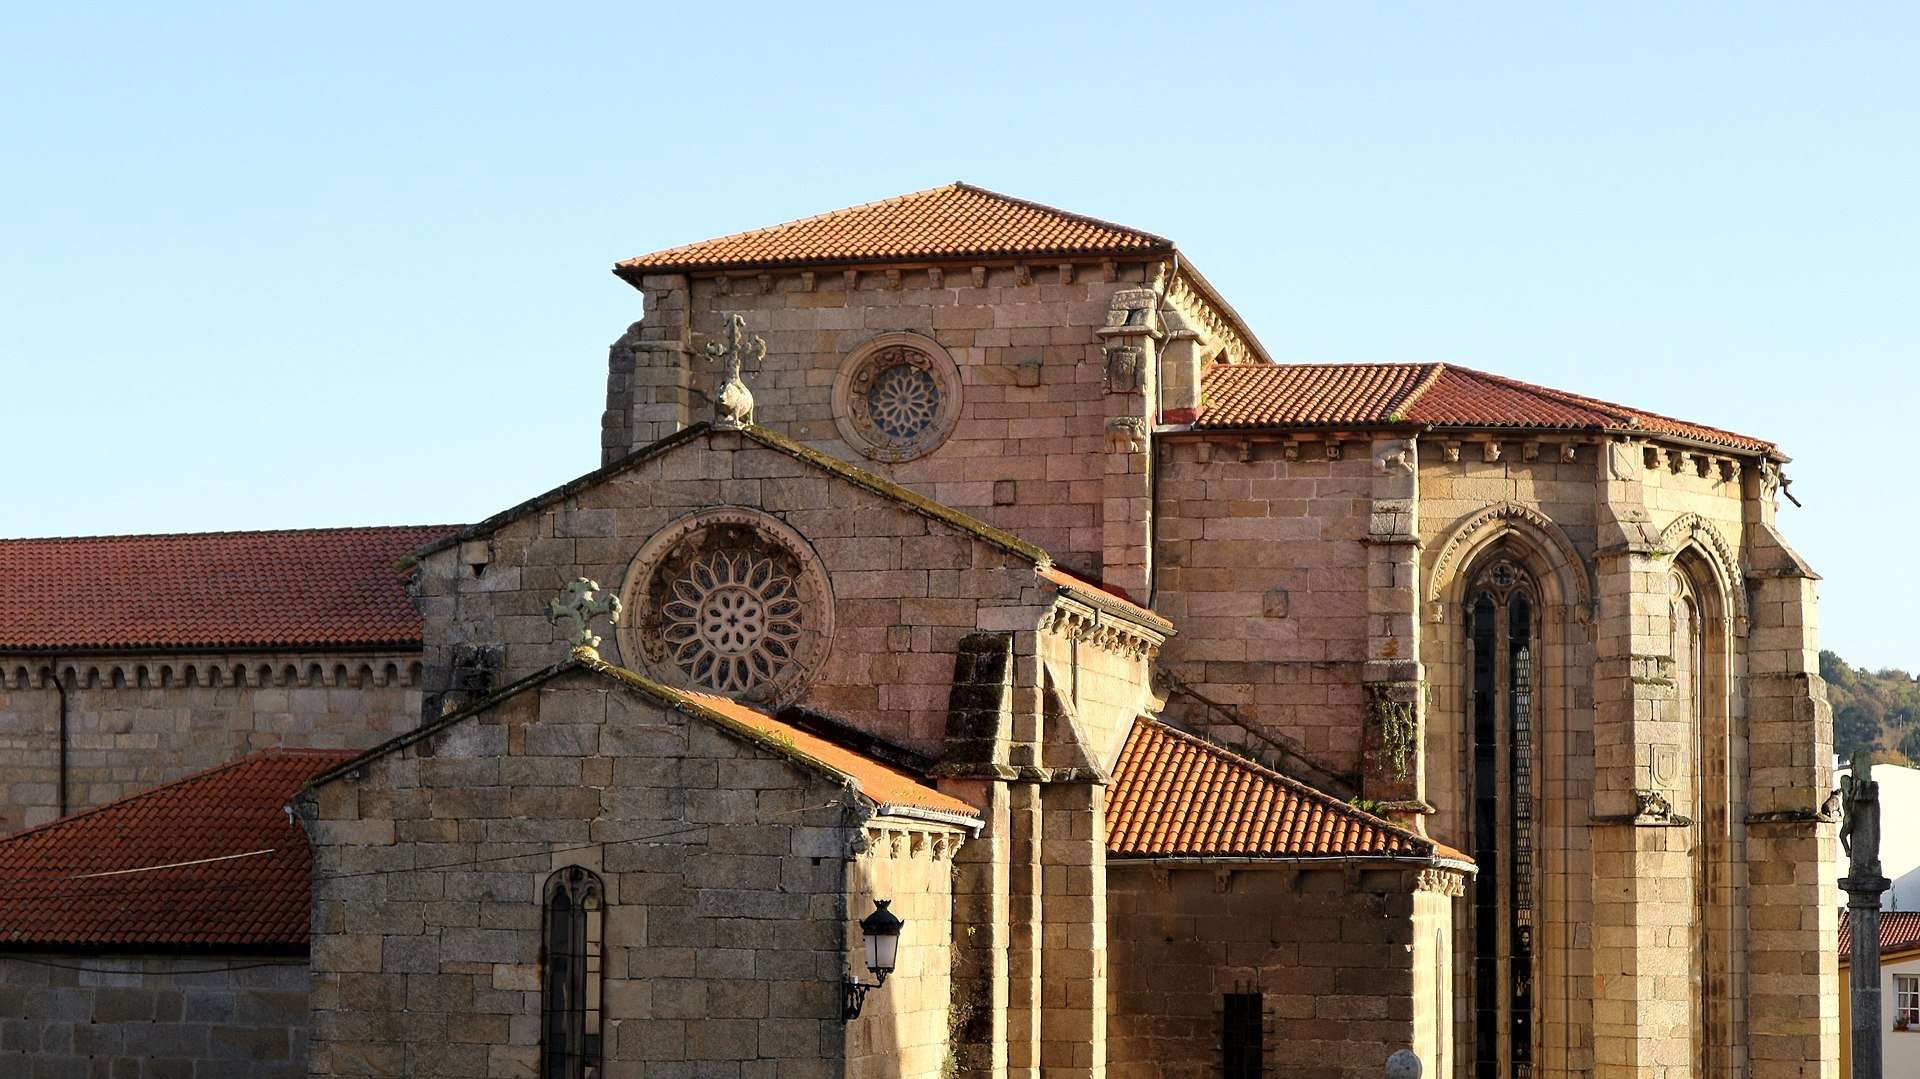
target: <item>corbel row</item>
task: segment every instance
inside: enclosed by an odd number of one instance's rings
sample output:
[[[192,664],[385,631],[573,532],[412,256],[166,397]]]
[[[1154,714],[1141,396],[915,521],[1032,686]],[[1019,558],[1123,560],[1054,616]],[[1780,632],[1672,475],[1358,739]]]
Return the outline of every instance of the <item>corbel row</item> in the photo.
[[[948,267],[935,265],[922,267],[849,268],[835,271],[804,270],[789,275],[769,272],[717,275],[711,278],[716,295],[768,295],[780,290],[784,282],[791,280],[793,291],[807,293],[836,285],[849,293],[865,287],[894,291],[905,287],[908,273],[925,273],[928,287],[935,289],[947,287]],[[1051,278],[1042,282],[1071,285],[1089,269],[1068,261],[1042,267]],[[1014,284],[1018,287],[1032,287],[1035,283],[1035,264],[1024,261],[1013,263]],[[991,266],[975,265],[959,271],[974,288],[987,288]],[[1120,262],[1110,259],[1101,261],[1096,271],[1103,282],[1119,281],[1123,272]]]
[[[950,860],[956,855],[965,839],[960,833],[887,825],[876,821],[869,823],[865,830],[867,854],[892,860],[922,858],[937,862]]]

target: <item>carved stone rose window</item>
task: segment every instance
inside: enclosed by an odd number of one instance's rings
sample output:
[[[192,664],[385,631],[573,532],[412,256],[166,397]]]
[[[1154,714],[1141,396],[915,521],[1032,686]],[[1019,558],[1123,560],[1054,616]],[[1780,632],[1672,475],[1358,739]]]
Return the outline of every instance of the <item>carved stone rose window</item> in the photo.
[[[662,529],[643,548],[630,566],[621,594],[630,616],[620,626],[621,655],[629,665],[670,684],[775,706],[789,702],[820,669],[831,637],[833,606],[828,578],[806,541],[776,518],[744,508],[723,508],[692,514]]]
[[[661,609],[661,636],[670,660],[693,682],[728,694],[745,692],[774,678],[793,657],[801,635],[800,605],[792,578],[771,559],[749,551],[734,555],[719,552],[693,562],[669,585],[667,601]]]
[[[948,437],[959,415],[960,381],[957,367],[937,343],[914,333],[888,333],[867,342],[847,358],[836,380],[833,397],[835,420],[844,439],[855,449],[878,461],[905,461],[930,453]]]

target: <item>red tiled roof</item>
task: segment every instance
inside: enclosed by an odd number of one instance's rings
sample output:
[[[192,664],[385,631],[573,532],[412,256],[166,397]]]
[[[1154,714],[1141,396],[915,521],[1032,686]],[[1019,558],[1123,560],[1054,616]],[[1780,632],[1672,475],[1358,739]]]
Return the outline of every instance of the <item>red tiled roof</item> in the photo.
[[[0,840],[0,946],[118,945],[306,947],[308,941],[311,859],[307,841],[283,809],[311,778],[356,756],[351,750],[276,749],[259,752],[221,766]],[[174,866],[135,873],[100,874],[151,866]]]
[[[1901,912],[1883,911],[1880,915],[1879,932],[1881,954],[1920,949],[1920,912]],[[1838,948],[1842,962],[1847,962],[1851,953],[1851,925],[1850,912],[1843,909],[1840,914]]]
[[[865,796],[882,807],[899,806],[936,811],[979,819],[980,812],[965,801],[942,792],[904,770],[842,746],[731,699],[706,693],[662,688],[668,693],[683,698],[735,725],[748,727],[772,740],[785,754],[802,758],[855,782]]]
[[[322,648],[418,645],[422,624],[405,593],[401,562],[417,548],[454,531],[451,525],[0,540],[0,651],[293,647]]]
[[[1209,428],[1411,424],[1441,427],[1624,431],[1684,438],[1755,452],[1774,453],[1776,447],[1766,441],[1566,392],[1446,364],[1289,364],[1281,365],[1213,365],[1203,375],[1203,402],[1195,426]]]
[[[1056,586],[1115,609],[1137,621],[1143,622],[1163,631],[1171,631],[1172,622],[1158,613],[1138,604],[1122,589],[1082,578],[1056,565],[1046,565],[1036,569],[1037,575]]]
[[[1117,857],[1250,857],[1354,856],[1423,858],[1437,855],[1464,860],[1463,856],[1221,748],[1143,717],[1136,721],[1121,752],[1107,795],[1106,820],[1108,854]]]
[[[955,259],[1159,254],[1173,250],[1173,243],[1159,236],[960,183],[842,209],[782,224],[663,250],[617,263],[615,272],[632,280],[641,274],[695,270]]]

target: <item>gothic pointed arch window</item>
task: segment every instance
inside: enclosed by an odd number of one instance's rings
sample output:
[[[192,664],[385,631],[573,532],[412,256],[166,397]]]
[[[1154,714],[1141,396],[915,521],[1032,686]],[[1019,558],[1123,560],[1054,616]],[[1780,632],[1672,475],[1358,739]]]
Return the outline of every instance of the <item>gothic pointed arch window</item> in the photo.
[[[1692,889],[1689,959],[1693,1061],[1698,1075],[1725,1074],[1732,1053],[1734,1016],[1730,1001],[1742,968],[1733,946],[1732,877],[1738,833],[1733,808],[1740,795],[1733,771],[1731,730],[1725,702],[1724,619],[1720,592],[1703,561],[1681,553],[1667,581],[1672,692],[1668,719],[1682,731],[1678,757],[1688,763],[1653,781],[1671,800],[1673,813],[1687,821]]]
[[[1467,673],[1469,736],[1468,783],[1473,854],[1480,868],[1470,895],[1473,1079],[1532,1079],[1535,1017],[1536,852],[1535,715],[1539,596],[1535,582],[1516,560],[1496,554],[1472,577],[1466,599]]]
[[[572,866],[555,871],[546,882],[543,906],[541,1079],[596,1079],[601,1073],[602,947],[604,892],[600,877],[582,867]]]

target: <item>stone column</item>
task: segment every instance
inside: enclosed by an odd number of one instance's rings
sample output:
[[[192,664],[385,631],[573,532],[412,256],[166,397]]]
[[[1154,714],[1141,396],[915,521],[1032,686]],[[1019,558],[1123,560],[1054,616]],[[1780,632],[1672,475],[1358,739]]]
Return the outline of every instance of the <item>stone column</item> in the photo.
[[[1594,692],[1594,786],[1592,794],[1594,1050],[1596,1079],[1676,1079],[1689,1073],[1693,1054],[1690,974],[1692,903],[1686,821],[1674,813],[1676,755],[1692,745],[1686,711],[1675,706],[1668,606],[1668,567],[1642,498],[1643,447],[1633,442],[1613,442],[1600,454]]]
[[[1107,434],[1102,516],[1103,549],[1101,575],[1105,584],[1122,589],[1144,604],[1151,567],[1151,431],[1158,364],[1158,347],[1165,334],[1159,315],[1160,291],[1153,288],[1120,289],[1112,295],[1106,325],[1096,331],[1102,343],[1103,379]]]
[[[1005,633],[978,633],[963,638],[958,645],[946,727],[946,750],[935,772],[940,788],[982,809],[985,825],[979,837],[965,844],[955,859],[953,930],[953,978],[949,1008],[950,1054],[958,1075],[974,1079],[997,1079],[1009,1073],[1009,1029],[1018,1022],[1010,1014],[1015,838],[1014,798],[1008,782],[1018,774],[1009,764],[1012,732],[1013,636]],[[1030,838],[1031,820],[1024,821]]]
[[[602,465],[686,427],[688,415],[691,339],[688,280],[683,274],[645,275],[640,286],[644,296],[644,316],[610,347],[607,403],[602,422]]]
[[[979,836],[963,845],[955,859],[953,929],[953,976],[949,1007],[950,1057],[957,1067],[954,1074],[972,1079],[997,1079],[1008,1074],[1009,933],[1010,923],[1010,797],[1007,783],[985,779],[941,779],[940,788],[981,807],[986,824]]]
[[[1837,968],[1838,870],[1830,855],[1837,840],[1837,821],[1827,800],[1833,788],[1831,714],[1818,666],[1817,575],[1783,540],[1774,525],[1777,473],[1771,465],[1744,469],[1748,582],[1753,623],[1748,645],[1749,828],[1747,845],[1750,987],[1748,998],[1749,1075],[1754,1079],[1832,1079],[1837,1074],[1840,988]]]
[[[1042,786],[1043,824],[1043,860],[1041,1069],[1044,1076],[1095,1079],[1105,1076],[1108,992],[1106,935],[1107,931],[1103,785],[1065,781]]]
[[[1041,1074],[1042,1060],[1042,865],[1041,858],[1042,810],[1041,787],[1035,782],[1009,784],[1009,892],[1006,1041],[1007,1075],[1012,1079],[1036,1079]]]
[[[1432,810],[1426,799],[1425,725],[1427,708],[1424,666],[1420,660],[1419,517],[1418,444],[1414,438],[1378,437],[1372,441],[1372,505],[1366,542],[1368,546],[1367,658],[1364,675],[1368,704],[1363,747],[1363,794],[1382,805],[1393,820],[1424,834],[1424,816]]]

